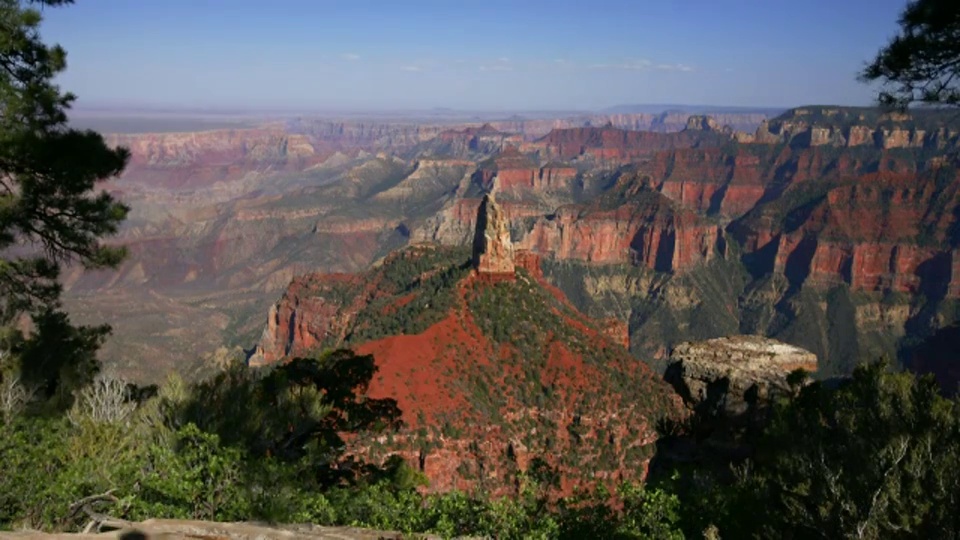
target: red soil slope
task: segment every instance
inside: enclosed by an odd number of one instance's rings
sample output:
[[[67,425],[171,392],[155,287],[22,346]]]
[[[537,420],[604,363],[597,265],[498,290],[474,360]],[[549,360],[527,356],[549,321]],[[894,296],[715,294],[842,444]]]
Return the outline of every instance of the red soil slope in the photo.
[[[660,416],[676,414],[677,405],[669,389],[643,363],[631,358],[620,342],[609,337],[598,324],[574,310],[559,291],[521,268],[538,266],[535,256],[523,253],[516,275],[479,274],[454,257],[441,262],[443,249],[419,247],[396,254],[354,283],[341,276],[313,276],[297,279],[276,308],[293,326],[271,325],[265,330],[261,353],[282,342],[286,356],[262,358],[271,361],[312,352],[319,345],[346,346],[375,357],[379,369],[369,388],[370,396],[397,398],[406,426],[401,432],[375,440],[357,440],[355,451],[375,460],[399,452],[428,476],[431,490],[482,488],[509,493],[517,474],[538,456],[561,472],[560,492],[621,479],[642,477],[656,438],[655,423]],[[397,287],[390,277],[403,265],[418,265],[421,257],[434,257],[438,264],[419,267],[411,282]],[[447,284],[429,279],[455,268]],[[381,336],[375,328],[399,328]],[[433,314],[423,305],[443,306]],[[347,285],[351,294],[333,293]]]

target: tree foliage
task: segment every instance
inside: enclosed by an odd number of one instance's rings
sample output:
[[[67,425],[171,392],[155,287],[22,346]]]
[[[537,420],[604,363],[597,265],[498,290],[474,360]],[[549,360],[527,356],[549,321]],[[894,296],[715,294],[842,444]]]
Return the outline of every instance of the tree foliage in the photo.
[[[321,354],[316,358],[298,358],[277,367],[258,370],[237,366],[195,386],[191,393],[195,398],[184,401],[173,416],[174,428],[192,422],[205,431],[217,434],[224,444],[241,447],[251,456],[269,457],[288,462],[296,462],[308,458],[315,468],[312,472],[322,483],[333,484],[357,475],[352,464],[341,459],[345,447],[344,434],[395,429],[400,426],[400,411],[394,399],[375,399],[364,396],[366,388],[377,369],[372,355],[359,355],[344,349]]]
[[[0,0],[0,325],[12,325],[23,313],[35,317],[34,333],[41,336],[45,325],[67,341],[46,340],[44,364],[57,363],[47,369],[44,381],[34,381],[46,387],[65,381],[63,371],[72,360],[87,360],[86,350],[95,349],[105,330],[78,328],[68,335],[69,322],[59,312],[61,287],[57,280],[63,264],[79,264],[89,268],[116,266],[124,255],[124,249],[103,244],[101,239],[116,232],[129,209],[104,191],[97,191],[97,184],[122,172],[130,154],[124,149],[110,149],[100,134],[69,128],[66,113],[76,97],[59,89],[53,79],[66,68],[66,53],[61,47],[45,45],[38,34],[42,15],[32,4],[43,7],[67,4],[66,0],[44,0],[25,4],[19,0]],[[12,350],[3,367],[6,372],[37,361],[35,346],[29,358]],[[81,345],[80,358],[68,347]],[[34,376],[42,371],[31,367]]]
[[[557,481],[536,458],[520,477],[517,496],[499,499],[468,493],[424,494],[418,489],[425,484],[424,476],[395,454],[381,463],[348,463],[342,459],[342,439],[395,426],[399,413],[392,401],[369,399],[363,394],[376,369],[371,357],[337,350],[318,359],[299,359],[285,366],[260,371],[237,366],[208,381],[188,386],[174,376],[145,401],[129,401],[122,416],[102,414],[100,407],[76,406],[69,418],[37,418],[21,415],[0,419],[0,529],[28,526],[48,530],[79,530],[90,518],[70,511],[76,501],[109,491],[113,496],[100,502],[95,511],[120,519],[137,521],[153,518],[169,518],[362,526],[411,533],[432,533],[447,537],[474,536],[509,539],[596,538],[646,539],[683,538],[679,528],[679,500],[672,493],[626,484],[614,495],[602,491],[553,502],[545,486]],[[117,386],[110,395],[136,395]],[[102,381],[87,387],[93,392],[104,392]],[[345,464],[351,475],[330,475]],[[620,501],[619,509],[609,505],[611,497]],[[110,410],[117,407],[117,399],[108,399]],[[290,439],[295,432],[311,436]],[[283,454],[280,447],[300,450]]]
[[[905,8],[899,20],[900,32],[880,51],[876,57],[861,73],[861,79],[868,81],[882,81],[886,86],[879,94],[880,104],[904,107],[912,103],[939,104],[955,106],[960,105],[960,5],[954,0],[913,0]]]
[[[889,371],[883,362],[858,367],[851,378],[834,391],[816,382],[776,408],[772,421],[760,438],[755,457],[739,469],[740,480],[731,491],[722,493],[729,509],[720,532],[740,537],[780,537],[788,531],[796,538],[960,538],[960,523],[954,511],[960,504],[960,409],[957,402],[941,397],[933,379]],[[737,509],[752,508],[748,513]]]

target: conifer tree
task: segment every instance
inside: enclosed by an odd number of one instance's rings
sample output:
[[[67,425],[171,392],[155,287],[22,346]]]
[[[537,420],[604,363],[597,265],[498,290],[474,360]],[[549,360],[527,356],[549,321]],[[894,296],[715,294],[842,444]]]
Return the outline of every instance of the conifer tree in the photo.
[[[98,187],[98,183],[121,173],[129,157],[127,150],[109,148],[102,136],[94,132],[73,129],[68,125],[67,112],[76,97],[60,90],[53,79],[66,68],[66,53],[61,47],[45,45],[40,36],[41,9],[69,4],[73,0],[0,0],[0,325],[9,326],[24,315],[32,316],[40,333],[46,320],[59,319],[61,287],[58,278],[62,264],[80,264],[87,268],[114,267],[121,261],[125,253],[122,248],[104,245],[103,238],[115,233],[129,209]],[[69,338],[64,344],[83,342],[93,347],[105,332],[103,328],[76,328],[73,333],[58,323],[58,334]],[[73,351],[59,351],[48,342],[44,346],[50,353],[70,357]]]
[[[955,0],[913,0],[906,7],[899,18],[900,31],[863,71],[860,78],[866,82],[879,81],[885,84],[879,95],[879,102],[884,105],[904,108],[913,103],[960,106],[960,3]]]

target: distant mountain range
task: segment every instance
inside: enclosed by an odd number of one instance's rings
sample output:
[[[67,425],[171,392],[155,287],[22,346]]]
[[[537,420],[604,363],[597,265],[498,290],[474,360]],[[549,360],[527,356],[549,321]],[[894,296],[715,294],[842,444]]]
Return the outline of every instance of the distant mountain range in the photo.
[[[786,111],[789,107],[758,107],[736,106],[691,105],[679,104],[622,104],[602,109],[598,111],[603,113],[630,114],[640,113],[657,114],[668,112],[684,112],[690,114],[734,113],[751,114],[761,114],[773,117]]]

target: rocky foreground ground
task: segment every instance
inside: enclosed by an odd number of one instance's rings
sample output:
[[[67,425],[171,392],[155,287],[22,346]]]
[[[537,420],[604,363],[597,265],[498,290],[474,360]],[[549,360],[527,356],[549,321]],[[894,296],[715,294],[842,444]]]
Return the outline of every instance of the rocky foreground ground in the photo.
[[[325,527],[305,525],[293,526],[273,526],[251,523],[222,523],[182,520],[148,520],[143,522],[134,524],[132,528],[109,532],[84,534],[55,533],[51,534],[34,531],[0,532],[0,539],[39,540],[67,539],[72,540],[97,539],[140,540],[172,540],[189,539],[212,540],[262,540],[285,539],[325,540],[365,540],[398,539],[405,537],[398,533],[348,527]],[[431,539],[440,537],[417,534],[417,538]]]

